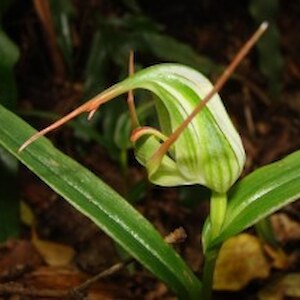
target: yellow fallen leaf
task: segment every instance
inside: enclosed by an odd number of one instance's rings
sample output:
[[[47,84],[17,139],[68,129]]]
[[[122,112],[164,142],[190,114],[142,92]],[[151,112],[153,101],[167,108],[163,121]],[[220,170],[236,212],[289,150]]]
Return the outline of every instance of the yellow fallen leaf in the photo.
[[[261,290],[258,295],[259,300],[283,300],[289,297],[294,299],[295,298],[299,298],[300,300],[300,273],[292,273],[284,276],[272,282],[266,287]]]
[[[57,267],[58,266],[65,266],[69,264],[72,260],[75,254],[75,253],[74,249],[66,245],[39,239],[34,229],[33,228],[32,239],[32,243],[43,258],[48,265]]]
[[[33,226],[35,222],[35,217],[32,210],[31,209],[28,204],[23,201],[21,201],[20,204],[20,212],[21,220],[25,225],[29,226]]]
[[[299,241],[300,239],[300,222],[298,222],[292,219],[287,215],[283,213],[279,213],[272,215],[271,219],[272,225],[273,228],[277,238],[281,243],[286,243],[294,241]]]
[[[245,287],[248,283],[254,279],[268,277],[270,272],[270,266],[265,256],[262,248],[260,242],[257,237],[244,233],[228,239],[223,245],[221,249],[216,263],[216,267],[214,277],[214,289],[219,290],[236,291]]]

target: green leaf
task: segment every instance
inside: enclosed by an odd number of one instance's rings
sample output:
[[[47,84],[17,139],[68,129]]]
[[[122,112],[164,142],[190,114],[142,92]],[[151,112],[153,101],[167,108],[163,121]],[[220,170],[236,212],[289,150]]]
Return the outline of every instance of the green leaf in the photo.
[[[18,236],[19,231],[19,198],[17,186],[17,160],[8,153],[2,149],[0,149],[0,180],[1,184],[0,193],[0,242],[7,240],[9,238]],[[15,109],[18,95],[14,71],[14,67],[19,58],[19,49],[1,28],[0,25],[0,103],[8,108]],[[10,1],[1,1],[0,8],[0,18],[10,4]]]
[[[19,57],[19,51],[17,47],[14,43],[6,34],[1,28],[0,30],[0,62],[1,66],[10,67],[12,67],[17,61]]]
[[[4,31],[0,27],[0,103],[5,105],[6,107],[13,108],[16,103],[17,93],[17,89],[15,81],[14,72],[14,67],[19,58],[19,50],[12,40],[8,37]]]
[[[25,140],[35,132],[29,125],[0,105],[0,144],[15,156],[73,206],[89,218],[110,236],[135,258],[158,277],[169,285],[181,299],[199,299],[201,284],[175,251],[168,245],[148,221],[119,195],[92,173],[70,158],[59,151],[45,138],[40,139],[25,150],[20,155],[17,151],[21,144]]]
[[[115,130],[113,135],[114,141],[116,145],[119,149],[124,150],[132,148],[133,146],[132,142],[130,141],[130,137],[132,130],[132,126],[129,111],[124,111],[126,112],[121,113],[119,117],[116,119],[115,123]],[[150,102],[143,103],[139,105],[136,109],[137,114],[139,117],[139,121],[144,124],[145,119],[149,116],[150,116],[155,103],[152,101],[148,101]]]
[[[107,79],[106,72],[108,68],[108,57],[107,40],[106,35],[99,30],[94,33],[92,40],[84,73],[85,73],[85,84],[84,82],[85,97],[83,97],[87,99],[93,95],[104,89],[104,88],[107,83]]]
[[[9,153],[4,149],[0,147],[0,181],[1,185],[0,190],[0,243],[5,241],[10,238],[18,236],[19,232],[20,219],[19,215],[19,193],[17,187],[17,179],[18,161]]]
[[[54,20],[55,28],[57,35],[57,40],[60,48],[69,67],[70,71],[72,71],[73,63],[73,51],[72,34],[70,26],[70,21],[74,14],[74,8],[72,2],[69,0],[52,0],[50,2],[52,14]]]
[[[161,33],[146,31],[141,33],[143,43],[145,43],[147,50],[155,56],[164,61],[180,63],[194,68],[206,75],[209,75],[214,72],[219,70],[220,66],[216,64],[210,59],[203,55],[198,54],[193,48],[186,44],[177,40],[170,36]],[[172,49],[172,51],[169,50]]]
[[[300,197],[300,151],[298,151],[279,161],[258,169],[243,179],[233,187],[228,196],[229,202],[224,222],[221,230],[217,238],[210,240],[210,227],[208,220],[204,232],[204,241],[207,248],[214,247],[230,237],[242,231],[256,223],[277,210],[294,201]]]

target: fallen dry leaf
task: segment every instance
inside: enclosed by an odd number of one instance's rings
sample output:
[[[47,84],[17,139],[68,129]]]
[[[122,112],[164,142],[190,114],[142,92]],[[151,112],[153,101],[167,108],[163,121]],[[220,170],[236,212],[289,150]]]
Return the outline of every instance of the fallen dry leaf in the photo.
[[[72,288],[79,285],[87,279],[87,276],[73,267],[68,266],[66,267],[40,266],[42,267],[37,268],[33,271],[29,273],[22,279],[22,283],[26,286],[38,289],[51,289],[51,288],[59,290]]]
[[[22,273],[23,270],[27,271],[41,265],[42,264],[42,260],[39,254],[29,241],[25,240],[11,240],[0,246],[0,279],[11,279],[18,276],[19,273]]]
[[[224,243],[221,249],[217,260],[214,278],[214,289],[219,290],[235,291],[240,290],[245,287],[248,283],[254,279],[268,277],[270,272],[270,266],[264,254],[261,244],[257,237],[244,233],[231,238]]]
[[[67,266],[71,262],[74,257],[75,253],[74,249],[66,245],[61,244],[49,241],[39,239],[35,231],[36,230],[33,230],[32,237],[32,243],[43,258],[48,265],[51,266]]]
[[[282,270],[286,269],[293,263],[295,259],[293,254],[291,255],[286,254],[282,248],[275,248],[271,246],[268,244],[264,244],[263,247],[265,251],[265,252],[271,261],[270,263],[272,267]]]
[[[271,218],[272,225],[274,229],[276,236],[280,242],[285,243],[293,241],[299,241],[300,239],[300,223],[293,220],[285,214],[283,213],[276,213],[278,214],[274,214]]]
[[[58,291],[67,291],[78,286],[88,279],[87,275],[79,271],[73,267],[50,267],[41,267],[30,273],[25,276],[22,280],[23,285],[32,289],[39,290],[41,291],[46,289],[50,289]],[[117,279],[113,282],[109,282],[100,280],[97,282],[90,286],[85,289],[86,295],[85,299],[90,300],[102,300],[125,299],[130,299],[130,291],[127,290],[125,286],[120,288],[120,284]],[[43,296],[37,299],[45,299]]]
[[[31,227],[32,226],[35,224],[35,217],[33,212],[29,206],[28,204],[23,201],[21,201],[20,206],[20,211],[21,221],[26,225]]]
[[[289,297],[295,299],[300,299],[300,273],[292,273],[284,276],[277,280],[272,282],[266,287],[261,290],[258,295],[259,300],[281,300],[288,299],[285,297]]]

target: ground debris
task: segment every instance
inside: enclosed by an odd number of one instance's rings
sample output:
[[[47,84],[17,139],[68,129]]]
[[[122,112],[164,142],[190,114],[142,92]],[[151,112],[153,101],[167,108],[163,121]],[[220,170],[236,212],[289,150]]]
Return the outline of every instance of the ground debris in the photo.
[[[214,281],[214,289],[216,290],[237,291],[243,288],[251,281],[259,278],[263,279],[268,277],[270,273],[270,265],[265,256],[260,242],[256,236],[244,233],[231,238],[224,243],[221,249],[217,260]]]

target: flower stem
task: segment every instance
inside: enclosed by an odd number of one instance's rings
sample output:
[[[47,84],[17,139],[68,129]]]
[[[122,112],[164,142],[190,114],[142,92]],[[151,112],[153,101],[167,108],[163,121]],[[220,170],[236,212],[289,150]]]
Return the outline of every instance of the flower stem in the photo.
[[[212,192],[212,194],[210,202],[210,212],[211,232],[211,237],[213,238],[217,236],[222,227],[226,212],[227,204],[227,195],[226,193],[222,193]]]
[[[213,279],[216,262],[217,257],[219,252],[219,248],[215,249],[214,249],[206,254],[205,259],[203,273],[202,277],[203,283],[202,291],[202,295],[201,299],[204,300],[210,300],[212,295],[213,283]]]
[[[211,231],[210,238],[214,238],[218,236],[222,227],[224,220],[226,212],[227,204],[227,193],[222,193],[212,192],[210,203],[210,219]],[[216,261],[221,245],[218,245],[217,247],[208,250],[205,254],[205,259],[203,271],[203,277],[202,300],[210,300],[211,298],[213,286],[213,280]]]

